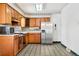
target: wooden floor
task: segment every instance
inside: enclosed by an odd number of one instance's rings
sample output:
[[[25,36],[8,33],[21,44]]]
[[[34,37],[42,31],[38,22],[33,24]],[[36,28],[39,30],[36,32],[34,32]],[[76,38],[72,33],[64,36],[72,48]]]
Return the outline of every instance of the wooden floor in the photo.
[[[64,47],[59,43],[55,43],[51,45],[47,45],[37,44],[30,44],[23,49],[17,56],[76,56],[71,52],[67,52],[65,48],[66,47]]]

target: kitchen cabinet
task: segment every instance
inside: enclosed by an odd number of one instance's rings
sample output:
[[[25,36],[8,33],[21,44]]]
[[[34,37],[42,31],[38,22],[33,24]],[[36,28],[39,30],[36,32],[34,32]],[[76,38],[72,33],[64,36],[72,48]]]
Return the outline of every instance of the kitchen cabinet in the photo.
[[[46,17],[42,18],[30,18],[29,23],[29,27],[39,27],[40,29],[41,25],[41,22],[49,22],[50,20],[50,18],[49,17]]]
[[[6,17],[6,22],[7,24],[11,24],[11,7],[8,5],[6,5],[6,15],[5,13]]]
[[[18,25],[21,26],[21,20],[22,16],[19,12],[18,14]]]
[[[36,25],[35,26],[40,28],[41,26],[40,18],[36,18],[36,24],[35,22]]]
[[[23,16],[21,19],[21,27],[25,27],[25,18]]]
[[[15,26],[19,25],[20,27],[21,25],[21,19],[23,17],[24,18],[20,13],[10,6],[8,4],[4,3],[0,3],[0,24],[7,24]],[[23,24],[22,26],[24,27],[24,24],[24,23],[23,23],[22,24]],[[22,22],[23,22],[25,21],[23,19]]]
[[[14,19],[18,20],[18,13],[15,9],[11,8],[11,15],[13,16],[10,16]]]
[[[29,38],[29,35],[30,34],[26,33],[24,38],[24,42],[27,46]]]
[[[41,20],[41,22],[45,22],[45,19],[44,18],[40,18]]]
[[[50,20],[50,18],[44,18],[45,20],[45,22],[49,22]]]
[[[48,17],[44,17],[46,18],[41,18],[41,22],[49,22],[50,20],[50,18]]]
[[[23,47],[23,36],[19,36],[19,52]]]
[[[11,17],[14,18],[15,18],[15,11],[12,7],[11,9]]]
[[[12,9],[12,17],[11,15],[12,19],[12,25],[15,26],[20,26],[19,21],[20,23],[19,18],[19,14],[16,10]]]
[[[17,19],[18,21],[18,13],[15,9],[14,13],[16,21]]]
[[[11,24],[11,9],[9,5],[8,4],[0,3],[0,24]]]
[[[15,36],[14,39],[14,55],[16,55],[18,53],[19,49],[19,44],[18,46],[19,42],[19,36]]]
[[[35,22],[36,24],[36,19],[35,18],[31,18],[29,22],[29,26],[31,27],[35,27],[36,26]]]
[[[40,43],[41,38],[39,37],[41,36],[40,33],[29,33],[29,43]]]
[[[41,33],[36,33],[34,34],[35,36],[35,43],[41,43]]]
[[[18,44],[19,36],[17,35],[9,35],[11,36],[7,35],[1,35],[0,38],[0,56],[12,56],[17,55],[18,51],[19,51],[18,48]],[[7,38],[7,39],[6,40],[6,38]]]
[[[33,27],[40,27],[40,18],[31,18],[29,22],[31,24],[28,26]]]
[[[29,23],[30,18],[25,18],[25,27],[29,27],[29,25],[30,21]]]
[[[35,37],[34,33],[29,33],[29,43],[35,43]]]

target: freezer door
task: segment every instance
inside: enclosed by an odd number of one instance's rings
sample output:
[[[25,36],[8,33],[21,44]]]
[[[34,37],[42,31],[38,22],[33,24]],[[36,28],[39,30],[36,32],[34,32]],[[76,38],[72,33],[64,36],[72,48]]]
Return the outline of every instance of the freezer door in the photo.
[[[46,33],[46,43],[52,44],[52,35],[50,33]]]
[[[46,39],[45,34],[45,32],[42,32],[41,35],[41,43],[45,43]]]

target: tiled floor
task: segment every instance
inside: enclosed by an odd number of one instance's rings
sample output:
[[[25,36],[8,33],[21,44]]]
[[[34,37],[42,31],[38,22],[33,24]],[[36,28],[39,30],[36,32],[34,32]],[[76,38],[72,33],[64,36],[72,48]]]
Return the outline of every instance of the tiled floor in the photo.
[[[70,52],[67,52],[65,48],[59,43],[55,43],[51,45],[46,45],[34,44],[30,44],[23,49],[17,56],[74,56],[74,54]]]

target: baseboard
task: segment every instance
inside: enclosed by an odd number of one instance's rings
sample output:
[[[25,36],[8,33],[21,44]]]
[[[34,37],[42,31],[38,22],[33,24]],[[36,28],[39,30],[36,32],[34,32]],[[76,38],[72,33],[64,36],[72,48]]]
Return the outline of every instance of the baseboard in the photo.
[[[61,43],[62,46],[66,48],[66,46],[65,45]]]
[[[52,45],[52,43],[41,43],[41,45]]]
[[[42,44],[40,43],[27,43],[30,44]]]
[[[53,43],[62,43],[59,41],[53,41]]]
[[[79,56],[78,54],[71,50],[71,51],[75,56]],[[68,48],[66,46],[61,43],[62,46],[66,48]]]
[[[72,53],[76,55],[74,56],[79,56],[78,54],[71,50]]]

